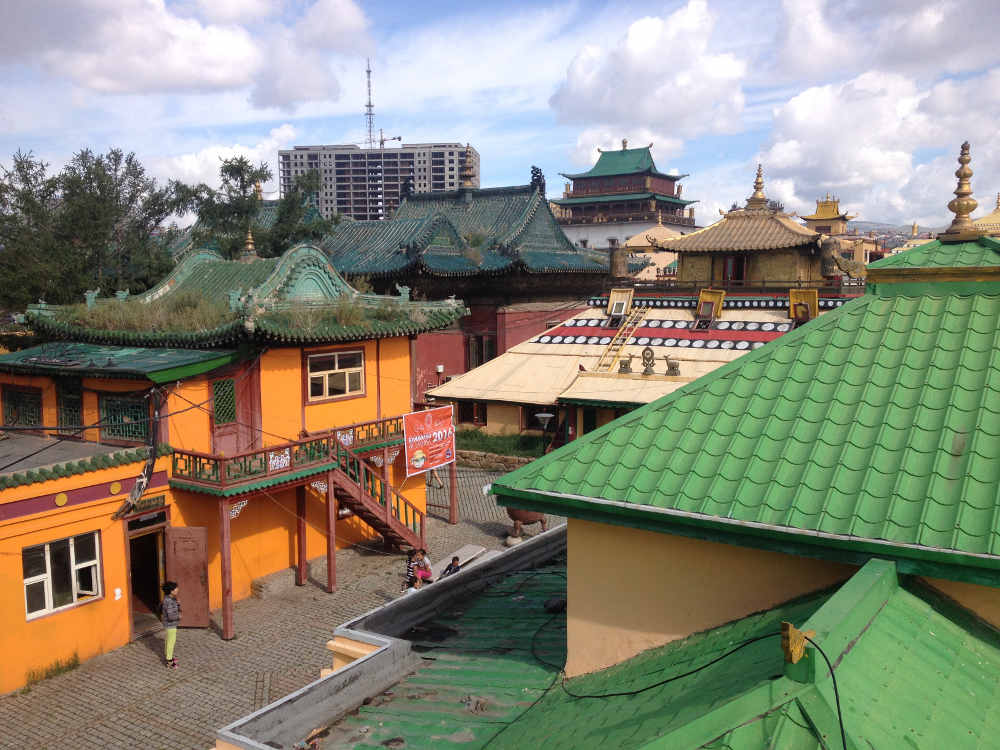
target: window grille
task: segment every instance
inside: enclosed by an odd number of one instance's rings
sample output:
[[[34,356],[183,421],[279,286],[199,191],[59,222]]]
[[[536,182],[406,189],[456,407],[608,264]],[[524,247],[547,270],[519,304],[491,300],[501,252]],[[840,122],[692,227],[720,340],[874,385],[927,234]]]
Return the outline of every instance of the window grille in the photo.
[[[3,420],[4,426],[18,426],[23,427],[38,426],[42,425],[42,397],[39,391],[3,387]]]
[[[213,382],[213,415],[215,425],[231,424],[237,421],[235,387],[235,379],[226,379]]]
[[[132,397],[101,395],[100,400],[100,413],[102,437],[107,438],[137,442],[147,442],[149,433],[149,412],[145,399]]]
[[[22,549],[22,567],[26,614],[28,619],[84,601],[94,599],[101,595],[101,583],[99,549],[99,532],[95,531]]]
[[[82,388],[79,380],[65,382],[59,382],[57,390],[57,421],[60,429],[60,433],[70,435],[78,433],[83,423]]]

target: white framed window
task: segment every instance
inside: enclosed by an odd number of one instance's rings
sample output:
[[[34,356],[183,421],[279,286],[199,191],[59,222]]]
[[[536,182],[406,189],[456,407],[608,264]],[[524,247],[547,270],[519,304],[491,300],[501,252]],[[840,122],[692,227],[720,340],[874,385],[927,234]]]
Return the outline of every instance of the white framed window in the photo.
[[[363,394],[365,390],[364,369],[364,358],[362,350],[349,350],[308,355],[308,401],[314,401]]]
[[[28,620],[86,601],[101,597],[100,542],[99,532],[94,531],[40,545],[24,548],[22,552],[22,564],[26,615]]]

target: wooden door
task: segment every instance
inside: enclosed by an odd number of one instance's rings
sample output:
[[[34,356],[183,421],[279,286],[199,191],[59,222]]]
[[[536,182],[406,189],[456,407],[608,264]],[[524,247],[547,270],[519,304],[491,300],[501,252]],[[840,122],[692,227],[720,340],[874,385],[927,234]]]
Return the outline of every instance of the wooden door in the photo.
[[[207,530],[203,527],[166,527],[165,532],[165,555],[166,577],[179,585],[178,598],[182,607],[182,616],[180,624],[183,627],[208,627],[210,623],[209,612],[209,599],[207,569]]]
[[[260,404],[259,367],[255,365],[248,370],[235,373],[230,377],[219,378],[212,381],[212,408],[211,412],[213,453],[230,456],[257,448],[261,445],[260,436]]]

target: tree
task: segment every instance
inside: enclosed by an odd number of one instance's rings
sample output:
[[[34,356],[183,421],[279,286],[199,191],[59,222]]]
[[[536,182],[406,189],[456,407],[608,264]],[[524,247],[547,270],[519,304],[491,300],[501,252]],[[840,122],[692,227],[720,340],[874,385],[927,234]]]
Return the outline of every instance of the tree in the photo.
[[[16,152],[11,169],[0,165],[0,288],[0,307],[12,310],[21,310],[29,303],[44,297],[47,301],[62,302],[64,288],[78,286],[77,276],[83,266],[74,262],[70,252],[56,242],[56,212],[59,204],[58,179],[47,174],[48,165],[30,153]]]
[[[256,194],[256,185],[270,180],[273,172],[264,161],[254,166],[246,156],[240,155],[229,159],[222,160],[219,173],[221,188],[216,190],[203,183],[193,187],[178,183],[173,184],[182,206],[197,213],[198,219],[194,235],[195,245],[215,244],[226,258],[237,258],[244,245],[247,233],[259,210],[259,201]]]
[[[334,216],[333,221],[324,219],[310,204],[310,197],[317,194],[321,186],[321,180],[318,171],[313,169],[297,177],[291,189],[278,201],[275,221],[269,229],[255,225],[254,234],[258,253],[264,257],[277,257],[299,242],[318,239],[331,230],[332,226],[340,222],[339,214]]]
[[[106,154],[95,154],[86,148],[75,155],[59,176],[60,200],[58,239],[76,250],[88,268],[96,286],[106,293],[119,289],[144,290],[157,281],[170,267],[164,244],[154,236],[158,226],[179,207],[172,186],[160,187],[153,178],[147,176],[144,168],[133,153],[125,154],[121,149],[112,149]]]

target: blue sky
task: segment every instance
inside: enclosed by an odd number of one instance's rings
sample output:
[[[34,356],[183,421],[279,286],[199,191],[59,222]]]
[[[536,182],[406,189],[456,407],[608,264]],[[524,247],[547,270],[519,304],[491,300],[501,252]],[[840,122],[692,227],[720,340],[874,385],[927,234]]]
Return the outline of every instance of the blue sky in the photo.
[[[959,143],[972,141],[974,184],[982,209],[990,210],[1000,186],[1000,147],[994,134],[1000,114],[1000,47],[994,40],[1000,6],[991,0],[773,0],[751,3],[719,0],[601,3],[366,2],[338,0],[7,0],[0,37],[0,164],[18,149],[36,152],[57,168],[79,148],[133,150],[157,177],[213,182],[219,158],[241,152],[276,165],[277,149],[297,144],[363,142],[364,59],[372,57],[377,128],[407,141],[452,140],[475,144],[481,154],[483,185],[524,184],[533,164],[543,168],[553,198],[563,187],[559,172],[582,170],[596,158],[596,148],[651,143],[659,168],[687,173],[684,197],[696,199],[699,222],[713,221],[719,209],[749,195],[756,162],[764,162],[767,194],[804,213],[827,191],[840,196],[843,206],[867,220],[945,224]]]

